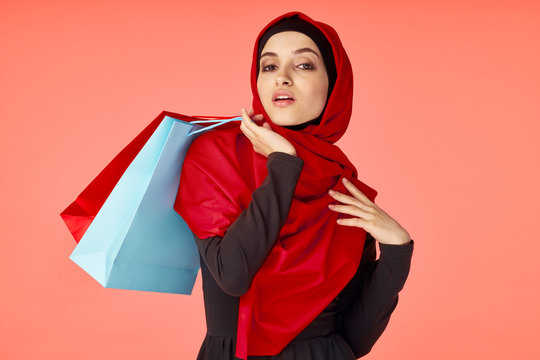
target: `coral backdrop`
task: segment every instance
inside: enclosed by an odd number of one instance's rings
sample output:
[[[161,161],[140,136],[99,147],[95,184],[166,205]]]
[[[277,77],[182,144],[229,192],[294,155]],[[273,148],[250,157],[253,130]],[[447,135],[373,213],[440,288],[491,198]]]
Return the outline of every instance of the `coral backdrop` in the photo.
[[[378,204],[408,230],[416,243],[411,272],[389,326],[366,359],[539,359],[540,319],[540,239],[537,224],[540,199],[540,3],[536,1],[344,1],[296,3],[278,0],[269,2],[237,1],[48,1],[5,0],[0,3],[0,153],[1,162],[0,349],[1,359],[194,359],[205,333],[204,310],[199,276],[192,296],[105,289],[68,258],[76,244],[58,215],[101,169],[162,110],[194,115],[238,115],[241,107],[250,107],[249,69],[253,43],[262,26],[278,15],[295,9],[333,26],[340,35],[354,66],[355,100],[351,126],[339,144],[359,169],[361,179],[379,191]]]

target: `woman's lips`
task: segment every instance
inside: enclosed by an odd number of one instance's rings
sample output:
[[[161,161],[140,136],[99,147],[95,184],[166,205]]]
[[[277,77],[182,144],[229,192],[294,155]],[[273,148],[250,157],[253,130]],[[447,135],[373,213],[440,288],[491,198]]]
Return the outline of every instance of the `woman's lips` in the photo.
[[[272,100],[275,106],[280,107],[286,107],[291,105],[294,103],[295,99],[294,95],[290,91],[283,89],[278,89],[272,93]]]
[[[282,100],[274,100],[273,103],[278,107],[286,107],[294,103],[294,100],[289,99],[286,99]]]

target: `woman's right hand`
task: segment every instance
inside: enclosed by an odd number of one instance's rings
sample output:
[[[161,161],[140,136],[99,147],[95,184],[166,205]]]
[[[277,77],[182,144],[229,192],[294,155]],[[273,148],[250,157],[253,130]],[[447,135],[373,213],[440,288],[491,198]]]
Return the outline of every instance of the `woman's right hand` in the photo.
[[[253,109],[246,113],[246,109],[241,109],[242,121],[240,128],[246,137],[250,140],[254,147],[254,151],[266,157],[272,152],[277,151],[287,153],[296,157],[296,151],[293,145],[285,138],[272,130],[269,123],[265,122],[260,126],[254,123],[250,116],[258,120],[262,119],[262,115],[260,114],[253,116]]]

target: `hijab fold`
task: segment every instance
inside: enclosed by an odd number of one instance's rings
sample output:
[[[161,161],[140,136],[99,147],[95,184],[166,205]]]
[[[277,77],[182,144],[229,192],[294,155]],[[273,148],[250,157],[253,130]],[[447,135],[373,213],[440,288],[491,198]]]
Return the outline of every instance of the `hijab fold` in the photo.
[[[361,259],[366,233],[362,228],[337,225],[338,213],[328,209],[328,204],[335,202],[328,194],[329,189],[348,193],[341,180],[346,177],[373,202],[378,192],[357,179],[357,170],[342,151],[334,144],[346,131],[352,111],[353,87],[352,67],[336,31],[328,25],[314,20],[300,12],[289,12],[274,19],[260,32],[254,47],[251,71],[252,104],[255,114],[262,114],[273,130],[291,142],[304,163],[287,219],[274,246],[253,279],[248,291],[240,297],[236,350],[236,357],[244,359],[251,355],[276,355],[324,310],[355,274]],[[322,32],[331,44],[337,71],[336,81],[319,124],[311,124],[297,131],[274,124],[264,110],[257,91],[257,56],[259,41],[267,29],[281,20],[290,17],[297,17],[314,25]],[[206,132],[197,138],[190,147],[184,160],[178,194],[174,207],[198,238],[203,239],[212,236],[224,236],[228,228],[249,205],[252,192],[262,184],[267,175],[266,157],[255,152],[252,145],[238,127]]]

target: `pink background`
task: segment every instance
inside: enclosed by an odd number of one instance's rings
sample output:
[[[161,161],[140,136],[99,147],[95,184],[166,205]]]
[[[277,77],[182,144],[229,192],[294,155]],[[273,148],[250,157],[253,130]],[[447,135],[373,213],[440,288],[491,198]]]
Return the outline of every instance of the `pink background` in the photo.
[[[340,35],[354,68],[355,90],[353,118],[346,136],[338,143],[359,169],[361,179],[379,191],[378,204],[407,229],[416,242],[411,272],[389,326],[366,359],[539,359],[540,283],[538,222],[540,195],[540,3],[536,1],[357,1],[308,2],[301,8],[288,1],[255,2],[107,1],[11,1],[0,2],[1,235],[0,282],[0,359],[194,359],[205,332],[200,277],[191,296],[105,289],[68,258],[76,244],[58,215],[101,169],[162,110],[198,115],[238,115],[241,107],[250,107],[249,69],[254,39],[265,24],[280,14],[297,9],[334,27]]]

